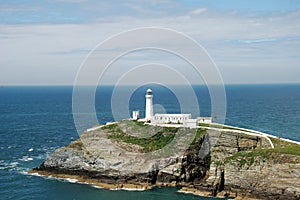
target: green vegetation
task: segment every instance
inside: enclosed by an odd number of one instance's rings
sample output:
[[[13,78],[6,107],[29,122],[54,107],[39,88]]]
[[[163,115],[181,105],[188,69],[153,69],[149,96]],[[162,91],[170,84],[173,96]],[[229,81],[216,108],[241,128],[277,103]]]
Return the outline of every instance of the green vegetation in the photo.
[[[217,124],[201,123],[197,124],[201,127],[209,127],[221,129],[227,129],[231,130],[246,131],[242,129],[241,128],[228,126],[227,125]]]
[[[225,163],[229,163],[233,161],[238,161],[240,166],[242,167],[243,166],[246,164],[250,166],[255,163],[255,158],[258,157],[268,158],[270,157],[272,152],[271,153],[270,149],[261,149],[259,150],[254,150],[249,152],[247,151],[242,151],[238,152],[232,156],[226,158]]]
[[[233,161],[238,161],[241,167],[242,166],[246,164],[250,166],[250,165],[254,164],[255,160],[255,158],[260,157],[267,159],[277,159],[279,154],[287,154],[300,156],[300,145],[297,144],[284,141],[274,138],[270,138],[272,141],[274,145],[274,149],[258,149],[251,151],[242,151],[238,152],[232,156],[226,158],[225,163],[229,163]]]
[[[285,154],[289,154],[296,155],[300,156],[300,145],[297,144],[284,141],[281,140],[276,138],[270,138],[274,145],[274,147],[273,151],[278,153]]]
[[[242,129],[230,127],[225,125],[220,124],[216,124],[202,123],[197,124],[201,127],[209,127],[221,129],[229,129],[236,130],[240,130]]]
[[[198,144],[199,142],[200,139],[201,141],[202,136],[206,134],[206,130],[201,128],[199,128],[199,130],[198,128],[194,139],[189,148],[191,151],[191,149],[198,150],[200,149],[197,149],[201,147],[202,146]]]
[[[132,136],[122,133],[118,132],[114,132],[108,136],[108,138],[117,140],[118,141],[122,141],[127,143],[139,145],[139,146],[143,147],[143,152],[147,153],[148,152],[154,151],[162,148],[167,145],[170,141],[172,141],[175,135],[176,134],[171,134],[160,132],[156,133],[156,134],[149,138],[140,138]]]
[[[164,147],[174,139],[175,135],[179,130],[179,128],[173,127],[155,127],[146,125],[142,122],[136,121],[123,121],[119,123],[121,124],[116,123],[105,126],[101,129],[109,130],[109,138],[117,141],[121,141],[126,143],[138,145],[142,147],[144,152],[149,152],[158,150]],[[266,159],[277,158],[279,154],[287,154],[296,155],[300,156],[300,145],[288,142],[286,142],[276,138],[270,138],[272,141],[275,147],[274,149],[256,149],[252,151],[241,151],[225,159],[224,162],[219,161],[215,161],[215,165],[223,165],[227,163],[234,162],[238,162],[240,166],[248,165],[249,166],[255,163],[256,158],[260,157]],[[188,150],[197,150],[199,141],[203,139],[203,135],[207,132],[205,128],[198,128],[195,137]],[[148,138],[141,138],[127,134],[122,131],[121,127],[125,126],[132,127],[129,131],[133,131],[141,134],[142,135],[153,135]],[[75,141],[68,146],[75,148],[81,148],[82,142],[81,144]],[[221,128],[225,128],[239,130],[241,129],[218,125],[214,125],[212,127]],[[210,124],[199,124],[205,127],[210,126]]]
[[[132,120],[132,123],[133,121],[135,125],[142,127],[147,127],[148,125],[143,122],[135,120]]]
[[[175,136],[175,134],[178,130],[178,128],[165,127],[161,128],[158,127],[154,130],[158,131],[152,137],[146,138],[141,138],[133,136],[130,135],[123,132],[120,128],[118,124],[112,124],[107,126],[103,127],[104,129],[109,130],[110,130],[110,135],[109,133],[108,138],[113,139],[117,141],[120,141],[141,146],[143,148],[143,152],[149,152],[157,150],[162,148],[172,141]],[[124,123],[129,125],[133,123],[138,126],[141,127],[140,131],[147,131],[146,129],[148,125],[144,125],[144,123],[143,122],[133,121],[129,121],[125,122],[120,122],[124,124]]]
[[[113,123],[113,124],[103,126],[101,129],[104,130],[113,130],[118,126],[117,123]]]
[[[85,147],[82,141],[80,140],[82,139],[78,139],[74,141],[67,146],[65,147],[70,148],[71,148],[81,151],[81,150],[87,155],[91,154],[90,153]]]
[[[84,146],[81,140],[82,139],[78,139],[74,141],[67,146],[67,147],[79,150],[83,149]]]
[[[173,127],[163,127],[163,132],[175,133],[178,132],[179,128]]]
[[[244,166],[246,164],[250,166],[250,165],[254,164],[255,160],[255,158],[260,157],[267,159],[271,159],[269,158],[275,159],[277,158],[279,154],[287,154],[300,156],[300,145],[280,140],[279,138],[270,138],[274,145],[274,149],[258,149],[251,151],[242,151],[238,152],[232,156],[231,156],[227,158],[226,157],[225,164],[233,161],[238,162],[240,166]],[[200,123],[199,126],[206,127],[210,127],[224,129],[238,130],[243,131],[243,130],[239,128],[231,127],[225,125],[223,126],[218,124],[214,124]],[[218,161],[214,161],[216,165],[222,165],[222,162]]]
[[[216,164],[214,165],[219,166],[224,165],[224,162],[217,160],[213,162]]]
[[[197,138],[198,139],[207,132],[206,131],[205,129],[198,128],[196,134],[194,142]]]
[[[143,152],[147,153],[148,152],[155,151],[161,149],[173,140],[176,134],[180,129],[177,127],[158,127],[152,126],[146,125],[142,122],[134,121],[123,121],[119,123],[111,124],[103,127],[102,130],[109,130],[108,138],[118,141],[141,146],[143,148]],[[190,148],[196,147],[198,140],[202,135],[206,133],[206,129],[198,129],[194,140]],[[140,137],[134,136],[127,134],[128,130],[135,132],[140,133],[141,136],[146,135],[153,135],[150,137]],[[119,128],[125,126],[129,127],[125,133],[123,128]]]

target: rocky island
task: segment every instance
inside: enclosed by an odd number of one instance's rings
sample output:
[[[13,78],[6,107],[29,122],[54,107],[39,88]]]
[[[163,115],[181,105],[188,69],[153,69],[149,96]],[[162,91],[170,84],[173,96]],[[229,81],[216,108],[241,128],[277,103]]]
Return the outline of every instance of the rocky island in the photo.
[[[233,127],[203,124],[196,128],[156,126],[134,120],[125,120],[96,127],[83,133],[80,138],[66,146],[58,149],[43,162],[38,168],[32,169],[29,173],[37,173],[41,175],[62,178],[74,178],[79,182],[83,182],[107,189],[133,189],[137,190],[150,189],[155,186],[182,186],[181,192],[204,196],[228,197],[239,199],[300,199],[300,145],[273,137],[261,137],[252,132]]]

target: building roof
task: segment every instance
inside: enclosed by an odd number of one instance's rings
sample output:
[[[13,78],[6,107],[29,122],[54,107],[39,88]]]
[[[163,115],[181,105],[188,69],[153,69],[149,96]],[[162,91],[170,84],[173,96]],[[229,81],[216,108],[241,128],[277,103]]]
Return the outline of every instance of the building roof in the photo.
[[[155,116],[171,116],[169,117],[174,116],[191,116],[191,114],[162,114],[156,113]]]
[[[152,94],[152,90],[151,89],[147,89],[147,94],[151,95]]]

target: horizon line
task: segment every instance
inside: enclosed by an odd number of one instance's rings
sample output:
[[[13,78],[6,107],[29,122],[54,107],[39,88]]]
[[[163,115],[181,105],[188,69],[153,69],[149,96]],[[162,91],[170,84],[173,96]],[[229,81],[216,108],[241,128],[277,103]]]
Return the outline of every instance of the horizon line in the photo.
[[[14,84],[6,84],[4,85],[0,85],[0,87],[74,87],[74,85],[70,84],[56,84],[58,85],[50,84],[39,84],[41,85],[33,84],[26,84],[22,85]],[[300,82],[283,83],[277,82],[279,83],[224,83],[224,86],[232,86],[245,85],[243,86],[250,85],[299,85],[300,83]],[[107,87],[116,86],[112,84],[104,84],[102,85],[77,85],[75,86],[86,87],[95,87],[95,86],[99,87],[103,86]],[[176,86],[190,86],[187,84],[169,84],[167,85]],[[192,86],[208,86],[205,84],[189,84]],[[122,85],[118,85],[121,86],[136,86],[138,85],[130,84],[126,84]],[[143,85],[140,85],[140,87],[150,85],[160,85],[158,84],[147,84]],[[221,84],[209,84],[212,86],[219,86],[223,84]]]

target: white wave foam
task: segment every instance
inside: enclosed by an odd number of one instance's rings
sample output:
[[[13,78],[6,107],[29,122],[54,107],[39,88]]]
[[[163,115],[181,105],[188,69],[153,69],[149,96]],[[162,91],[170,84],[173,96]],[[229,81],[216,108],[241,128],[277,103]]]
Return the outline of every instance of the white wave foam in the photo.
[[[35,149],[31,148],[27,150],[29,151],[30,152],[31,152]]]
[[[99,189],[103,189],[103,187],[98,186],[94,185],[90,185],[93,187]]]
[[[5,170],[7,168],[4,166],[0,166],[0,170]]]
[[[17,170],[19,168],[17,167],[19,164],[19,162],[15,162],[17,161],[9,163],[5,162],[1,162],[1,164],[0,169],[3,170],[11,170],[9,171],[13,170]]]
[[[144,191],[147,189],[143,188],[129,188],[124,187],[120,188],[112,188],[108,190],[117,191],[121,190],[128,191]]]
[[[51,176],[41,176],[43,177],[50,178],[48,179],[53,179],[65,182],[74,183],[79,183],[77,179],[69,178],[59,178]]]
[[[0,170],[1,170],[5,169],[5,165],[6,165],[5,161],[1,160],[0,161]]]
[[[32,156],[32,158],[36,159],[40,159],[43,160],[47,157],[46,156],[45,154],[40,154],[36,156]]]
[[[126,191],[146,191],[146,190],[150,190],[143,187],[143,188],[122,188],[123,190],[126,190]],[[150,188],[151,189],[151,188]]]
[[[28,173],[28,175],[42,177],[48,179],[54,179],[54,177],[50,176],[42,175],[36,172],[32,173]]]
[[[79,181],[77,179],[67,178],[63,178],[63,180],[64,180],[71,183],[77,183]]]
[[[60,178],[54,177],[50,175],[51,176],[42,175],[38,173],[29,173],[26,171],[20,172],[25,175],[29,175],[36,176],[48,179],[53,179],[61,181],[69,182],[70,183],[83,184],[90,185],[92,187],[99,189],[103,189],[105,188],[92,184],[91,184],[87,182],[80,182],[79,180],[72,178]],[[115,190],[115,191],[119,190],[132,191],[144,191],[147,189],[143,188],[117,188],[113,189],[109,189],[111,190]]]
[[[34,159],[28,156],[23,156],[23,157],[19,159],[19,160],[27,162],[28,161],[32,161]]]
[[[73,183],[81,183],[77,181],[79,180],[72,178],[60,178],[54,177],[50,175],[42,175],[38,173],[28,173],[28,172],[25,174],[29,175],[41,177],[48,179],[53,179],[66,182]]]
[[[42,177],[48,179],[55,179],[53,178],[55,177],[42,175],[38,173],[29,173],[27,171],[25,175],[35,176]]]
[[[19,162],[15,162],[17,161],[10,163],[8,166],[12,168],[15,168],[18,164],[19,166]]]
[[[29,175],[28,171],[20,171],[19,173],[23,175]]]
[[[121,189],[117,189],[119,190],[132,191],[143,191],[147,190],[144,188],[119,188]]]

